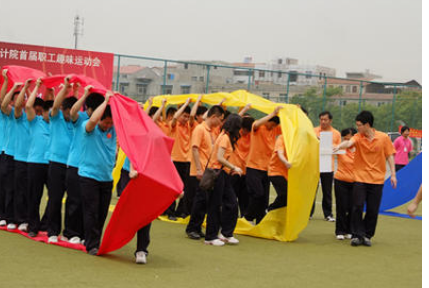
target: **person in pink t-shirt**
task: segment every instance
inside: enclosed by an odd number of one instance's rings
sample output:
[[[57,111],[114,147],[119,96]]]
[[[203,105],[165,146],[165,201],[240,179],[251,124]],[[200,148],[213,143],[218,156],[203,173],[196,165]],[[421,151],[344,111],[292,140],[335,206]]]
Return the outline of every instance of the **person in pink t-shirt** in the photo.
[[[412,142],[409,138],[410,130],[410,128],[404,125],[401,129],[401,136],[397,138],[394,142],[394,147],[396,151],[395,158],[395,164],[396,170],[397,172],[408,164],[409,160],[409,153],[413,150],[413,146]]]

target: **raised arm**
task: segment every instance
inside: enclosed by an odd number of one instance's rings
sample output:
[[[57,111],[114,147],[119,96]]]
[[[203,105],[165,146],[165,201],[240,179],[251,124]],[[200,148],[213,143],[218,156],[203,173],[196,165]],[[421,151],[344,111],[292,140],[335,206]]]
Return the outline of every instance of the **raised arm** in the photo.
[[[215,104],[223,107],[223,103],[228,99],[224,98],[217,104]],[[203,120],[206,120],[208,116],[209,109],[204,113],[203,118]]]
[[[0,106],[7,92],[8,82],[9,84],[7,73],[8,69],[3,69],[2,72],[3,77],[4,81],[0,91]]]
[[[60,91],[55,98],[51,112],[51,116],[54,117],[57,115],[60,109],[61,105],[63,101],[69,93],[70,91],[71,86],[69,82],[70,81],[70,77],[68,75],[64,80],[64,85]]]
[[[113,94],[111,91],[107,91],[106,95],[105,96],[105,100],[102,104],[98,106],[94,112],[92,114],[90,118],[86,124],[85,128],[87,133],[89,133],[93,131],[101,119],[106,108],[108,104],[110,97],[114,95]]]
[[[36,114],[34,108],[34,103],[39,89],[42,82],[40,77],[36,82],[36,85],[26,103],[26,108],[27,120],[30,122],[35,118]]]
[[[161,106],[152,117],[153,121],[156,122],[157,122],[161,115],[161,114],[165,108],[166,103],[167,99],[165,97],[163,100],[162,98],[162,102]]]
[[[14,117],[17,119],[21,117],[23,108],[24,106],[24,101],[25,95],[29,87],[32,80],[33,79],[27,79],[16,100],[15,103]]]
[[[79,113],[78,113],[81,109],[87,98],[89,94],[89,91],[94,87],[90,85],[89,85],[85,87],[84,94],[72,107],[70,111],[70,115],[73,122],[75,122],[77,121],[79,117]]]
[[[354,146],[355,143],[353,139],[349,139],[351,140],[346,140],[341,143],[341,144],[336,147],[333,148],[333,152],[337,152],[339,150],[346,149],[351,147]]]
[[[266,123],[272,118],[276,116],[278,114],[279,110],[283,108],[282,106],[277,106],[273,112],[262,118],[255,121],[253,125],[253,130],[255,131],[262,125]]]
[[[17,89],[21,87],[24,84],[22,83],[14,83],[13,87],[11,89],[6,95],[3,100],[1,104],[1,109],[3,113],[9,116],[11,112],[12,109],[9,106],[10,103],[13,95]]]
[[[245,113],[251,109],[251,105],[249,102],[247,105],[242,108],[238,114],[239,114],[239,116],[243,117]]]
[[[189,123],[191,127],[192,127],[195,121],[195,118],[197,111],[202,99],[202,95],[199,95],[195,104],[194,104],[190,114],[190,118]]]
[[[188,98],[184,104],[176,111],[171,122],[171,127],[173,128],[175,127],[177,123],[177,119],[181,116],[184,111],[189,104],[191,100],[191,98]]]
[[[149,114],[151,107],[152,109],[153,101],[153,97],[150,97],[148,100],[148,105],[146,109],[144,110],[146,114]]]

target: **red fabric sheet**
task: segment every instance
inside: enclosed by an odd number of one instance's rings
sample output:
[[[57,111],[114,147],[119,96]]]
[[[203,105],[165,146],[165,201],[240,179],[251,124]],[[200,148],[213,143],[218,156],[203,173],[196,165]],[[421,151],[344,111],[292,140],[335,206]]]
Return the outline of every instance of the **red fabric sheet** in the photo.
[[[86,87],[88,85],[92,85],[94,88],[90,91],[93,92],[100,93],[104,95],[107,89],[106,89],[104,85],[97,81],[93,79],[82,74],[59,74],[61,75],[56,75],[48,77],[43,78],[42,81],[45,86],[49,88],[53,88],[57,87],[61,84],[64,83],[64,79],[66,76],[70,76],[70,83],[75,83],[79,82],[80,83],[82,87]]]
[[[99,251],[99,255],[109,253],[126,245],[135,235],[138,230],[151,222],[164,211],[177,197],[183,191],[183,183],[175,168],[170,156],[174,140],[164,135],[152,120],[142,111],[137,102],[117,93],[110,101],[114,123],[119,143],[121,147],[139,174],[137,178],[130,181],[117,204],[106,230]]]
[[[1,70],[8,69],[7,75],[8,77],[8,91],[12,88],[13,84],[17,82],[21,82],[23,83],[28,79],[33,79],[33,84],[38,78],[42,78],[46,77],[46,74],[39,70],[34,69],[21,66],[10,65],[1,67]],[[2,71],[0,74],[0,83],[2,86],[4,81],[2,73]]]

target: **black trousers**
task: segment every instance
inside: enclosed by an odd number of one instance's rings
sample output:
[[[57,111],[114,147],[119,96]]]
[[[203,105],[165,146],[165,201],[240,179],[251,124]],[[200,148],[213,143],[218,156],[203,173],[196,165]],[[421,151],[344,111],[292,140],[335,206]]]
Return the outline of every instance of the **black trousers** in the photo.
[[[9,223],[15,223],[15,210],[14,205],[15,187],[14,183],[15,165],[15,161],[11,155],[5,155],[4,158],[4,173],[2,181],[5,197],[4,219]]]
[[[66,179],[67,167],[65,164],[54,162],[50,162],[48,170],[48,194],[49,198],[48,203],[48,219],[47,223],[48,229],[48,236],[57,236],[61,233],[62,220],[62,216],[61,212],[62,208],[62,200],[64,196],[66,189]]]
[[[245,217],[248,221],[252,221],[256,218],[256,223],[258,223],[262,220],[265,215],[265,211],[268,207],[269,201],[269,187],[270,189],[268,174],[267,176],[267,171],[259,170],[251,168],[246,168],[246,182],[249,195],[249,203]]]
[[[383,184],[371,184],[356,182],[353,188],[353,204],[351,220],[351,228],[353,237],[359,238],[366,237],[370,238],[374,236],[377,223],[378,215],[382,196]],[[364,219],[363,217],[363,208],[366,203],[366,211]]]
[[[117,197],[120,197],[125,189],[130,179],[129,176],[129,171],[125,170],[126,169],[121,169],[121,175],[116,187],[117,193]]]
[[[106,182],[102,182],[89,178],[80,176],[80,180],[83,204],[83,213],[85,237],[85,242],[86,250],[89,251],[94,248],[99,248],[104,224],[107,216],[112,194],[113,183],[112,181]]]
[[[185,193],[183,198],[185,206],[186,206],[186,212],[187,210],[190,216],[192,213],[194,200],[199,186],[199,180],[194,176],[189,176],[188,179],[187,184],[188,186]]]
[[[320,178],[322,189],[323,196],[322,201],[322,207],[324,215],[325,218],[329,216],[332,216],[332,192],[333,176],[334,172],[329,172],[325,173],[320,173]],[[313,205],[310,215],[311,217],[314,213],[315,207],[315,203],[316,199],[315,198]]]
[[[286,178],[282,176],[270,176],[269,179],[275,189],[277,196],[273,203],[270,204],[267,210],[269,211],[287,206],[287,196],[288,184]]]
[[[187,226],[186,231],[187,233],[194,232],[198,233],[202,231],[201,227],[204,221],[204,218],[207,211],[207,192],[203,190],[199,187],[199,180],[195,177],[190,177],[190,181],[193,182],[192,186],[196,187],[196,191],[195,196],[193,202],[191,213],[190,220]]]
[[[335,231],[336,235],[340,235],[351,234],[351,218],[353,203],[353,191],[354,183],[351,183],[335,179],[334,182],[335,191],[336,207],[336,227]]]
[[[181,179],[184,184],[184,196],[188,193],[188,185],[190,169],[190,162],[175,162],[177,161],[173,162],[179,174]],[[189,215],[190,214],[190,210],[188,210],[188,206],[187,206],[185,198],[183,196],[179,201],[175,214],[176,216],[185,217]],[[173,202],[169,209],[173,207],[174,204],[175,206],[175,202]]]
[[[395,171],[397,172],[406,166],[406,165],[395,164]]]
[[[14,178],[15,184],[14,209],[15,219],[15,223],[18,224],[27,223],[28,221],[28,180],[27,176],[28,172],[28,163],[20,161],[15,161],[15,174]]]
[[[246,213],[249,202],[249,197],[247,189],[246,180],[246,175],[241,176],[237,175],[233,175],[229,178],[231,178],[231,184],[238,200],[238,204],[240,213],[240,216],[243,217]]]
[[[27,167],[28,181],[28,232],[33,232],[37,234],[39,232],[41,223],[40,218],[40,206],[42,195],[43,197],[44,186],[47,185],[48,173],[48,164],[28,163]]]
[[[5,214],[5,193],[3,185],[5,183],[4,176],[6,172],[6,169],[5,156],[4,152],[1,152],[0,157],[0,220],[4,220]]]
[[[65,228],[63,233],[65,237],[70,238],[77,236],[82,239],[84,238],[83,216],[82,195],[79,181],[78,168],[73,167],[69,166],[66,173],[66,181],[67,197],[65,207]]]
[[[233,237],[233,232],[236,226],[238,215],[238,204],[236,195],[231,184],[231,178],[223,169],[216,181],[215,186],[213,191],[208,192],[207,215],[207,226],[205,240],[212,240],[217,239],[220,229],[223,236],[228,237]]]

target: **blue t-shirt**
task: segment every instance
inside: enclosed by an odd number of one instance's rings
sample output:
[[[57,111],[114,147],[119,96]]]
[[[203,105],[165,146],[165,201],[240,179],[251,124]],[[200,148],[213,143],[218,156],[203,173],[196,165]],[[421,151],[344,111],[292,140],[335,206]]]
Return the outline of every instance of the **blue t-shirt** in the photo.
[[[28,163],[48,164],[48,151],[50,135],[50,130],[49,123],[44,120],[42,116],[37,116],[29,123],[30,131],[30,139],[29,152],[27,160]]]
[[[14,108],[13,106],[9,115],[4,114],[5,124],[4,148],[5,154],[9,155],[10,156],[14,156],[15,152],[16,135],[15,130],[15,125],[16,121],[14,119]]]
[[[123,169],[129,172],[130,172],[130,162],[128,157],[126,157],[122,168]]]
[[[0,152],[3,152],[4,150],[4,145],[5,127],[5,117],[3,113],[3,112],[0,111]]]
[[[79,163],[78,175],[96,180],[102,182],[108,182],[113,180],[112,173],[115,164],[116,148],[116,133],[114,127],[111,128],[104,132],[100,128],[98,124],[93,131],[89,133],[86,132],[85,126],[89,120],[87,120],[82,123],[83,128],[82,131],[83,135],[82,142],[82,151]]]
[[[29,125],[25,111],[24,110],[19,118],[15,118],[15,134],[17,135],[15,145],[15,152],[14,159],[17,161],[27,162],[28,155],[29,149],[30,136]]]
[[[72,121],[65,121],[62,111],[60,110],[56,116],[52,117],[51,112],[49,113],[50,121],[50,131],[49,154],[49,161],[55,162],[63,164],[67,164],[68,157],[73,136],[73,125]]]
[[[74,134],[69,153],[67,163],[68,166],[71,166],[76,168],[78,167],[81,153],[83,133],[85,128],[82,125],[83,122],[89,119],[88,113],[79,111],[79,116],[77,120],[73,124],[73,132]]]

